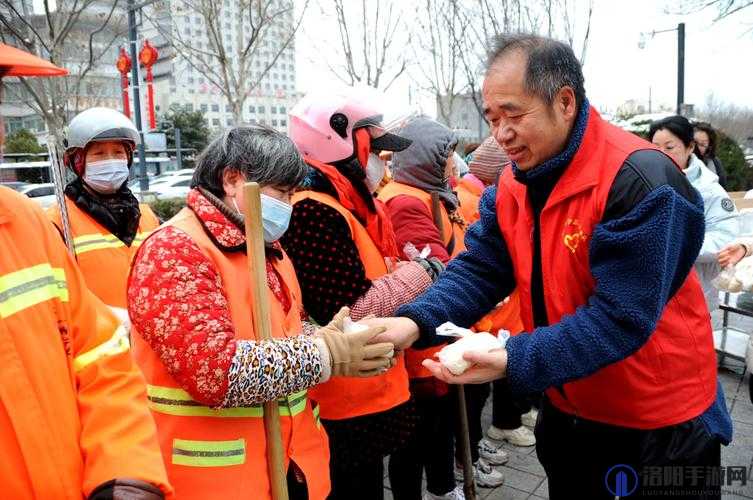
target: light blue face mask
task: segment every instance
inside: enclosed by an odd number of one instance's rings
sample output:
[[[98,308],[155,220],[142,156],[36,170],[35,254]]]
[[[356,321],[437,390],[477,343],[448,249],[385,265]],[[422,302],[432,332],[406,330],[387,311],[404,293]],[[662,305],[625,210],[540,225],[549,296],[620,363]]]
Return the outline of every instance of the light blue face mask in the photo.
[[[83,179],[86,184],[94,190],[103,194],[112,194],[119,190],[122,185],[127,181],[129,174],[128,164],[126,160],[118,159],[108,159],[110,160],[95,161],[87,164],[84,172]]]
[[[292,205],[288,204],[262,193],[261,196],[262,220],[264,236],[264,240],[269,243],[275,242],[281,238],[288,228],[293,209]]]

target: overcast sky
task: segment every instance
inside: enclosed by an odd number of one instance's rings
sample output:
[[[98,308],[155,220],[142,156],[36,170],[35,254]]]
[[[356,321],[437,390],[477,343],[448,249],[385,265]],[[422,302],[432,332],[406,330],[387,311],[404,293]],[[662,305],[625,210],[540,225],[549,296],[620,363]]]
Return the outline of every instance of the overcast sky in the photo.
[[[718,99],[753,108],[753,7],[717,23],[712,23],[716,13],[712,8],[696,14],[682,15],[666,13],[682,2],[667,0],[595,0],[591,31],[584,69],[587,93],[592,103],[602,109],[613,110],[628,99],[647,101],[651,86],[654,109],[661,103],[674,108],[676,99],[677,55],[677,31],[646,37],[645,49],[639,49],[640,33],[675,28],[678,22],[686,22],[685,102],[702,107],[711,92]],[[334,35],[324,32],[321,12],[314,6],[304,20],[306,28],[297,45],[298,89],[304,92],[316,89],[325,89],[337,81],[329,73],[321,58],[329,57],[333,63],[332,54],[327,53],[325,40]],[[393,104],[407,104],[407,77],[387,91]],[[427,98],[422,101],[426,112],[432,113],[431,100]],[[575,0],[585,6],[588,0]],[[319,39],[320,43],[311,43],[312,38]]]

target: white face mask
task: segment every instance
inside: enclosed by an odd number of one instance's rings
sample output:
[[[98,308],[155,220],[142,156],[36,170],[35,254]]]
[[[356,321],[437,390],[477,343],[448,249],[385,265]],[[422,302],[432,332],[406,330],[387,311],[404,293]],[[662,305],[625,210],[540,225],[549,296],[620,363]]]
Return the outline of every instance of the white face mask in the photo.
[[[87,163],[83,177],[84,182],[96,192],[104,194],[112,194],[119,190],[128,178],[129,174],[128,164],[126,160],[116,159],[109,159]]]
[[[369,153],[368,162],[365,170],[366,176],[365,183],[370,192],[374,193],[378,187],[385,175],[386,162],[377,155],[373,153]]]
[[[293,206],[288,204],[267,195],[261,193],[262,224],[265,242],[272,243],[279,240],[287,230],[292,214]],[[231,198],[236,210],[242,215],[235,198]]]

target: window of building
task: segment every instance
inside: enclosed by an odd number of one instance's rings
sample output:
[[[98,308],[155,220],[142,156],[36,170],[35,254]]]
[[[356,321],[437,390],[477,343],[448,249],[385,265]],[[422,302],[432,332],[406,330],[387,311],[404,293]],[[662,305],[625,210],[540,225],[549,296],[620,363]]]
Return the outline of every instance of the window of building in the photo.
[[[208,105],[206,104],[201,104],[200,108],[202,113],[204,113],[208,112]]]
[[[265,84],[265,89],[267,90],[271,90],[271,85],[268,83]]]
[[[280,125],[284,127],[287,126],[287,121],[285,120],[281,120],[280,123]]]
[[[276,106],[272,106],[271,105],[270,110],[272,114],[276,114],[277,112],[277,108]]]
[[[258,105],[258,111],[260,114],[264,114],[265,112],[265,107],[260,105],[259,107]]]
[[[219,126],[220,124],[220,123],[219,119],[215,118],[213,119],[212,120],[212,125],[215,126]]]
[[[217,104],[212,104],[211,107],[212,112],[219,112],[219,105]]]
[[[189,112],[193,112],[194,108],[193,104],[191,103],[187,103],[189,104],[185,104],[184,109]]]
[[[225,108],[226,113],[230,113],[231,111],[231,107],[228,103],[227,105],[226,103]]]
[[[280,114],[284,114],[286,113],[286,109],[285,106],[280,106],[279,108],[279,112]]]
[[[250,123],[253,125],[257,125],[257,120],[252,118],[251,120],[250,118]]]
[[[254,114],[255,114],[256,110],[255,106],[254,105],[250,105],[252,106],[249,106],[249,113]]]

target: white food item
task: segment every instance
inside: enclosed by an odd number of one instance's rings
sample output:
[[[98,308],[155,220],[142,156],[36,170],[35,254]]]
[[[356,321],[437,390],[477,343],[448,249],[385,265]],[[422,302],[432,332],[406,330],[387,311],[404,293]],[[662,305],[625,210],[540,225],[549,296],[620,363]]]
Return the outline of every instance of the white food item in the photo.
[[[346,317],[343,322],[343,332],[347,334],[352,334],[360,332],[368,329],[369,327],[366,325],[353,321],[350,317]]]
[[[485,353],[495,349],[502,348],[502,344],[498,338],[486,332],[482,332],[464,336],[455,342],[444,347],[437,355],[438,359],[449,371],[455,375],[459,375],[466,371],[469,367],[471,363],[462,358],[465,352],[480,352]]]

